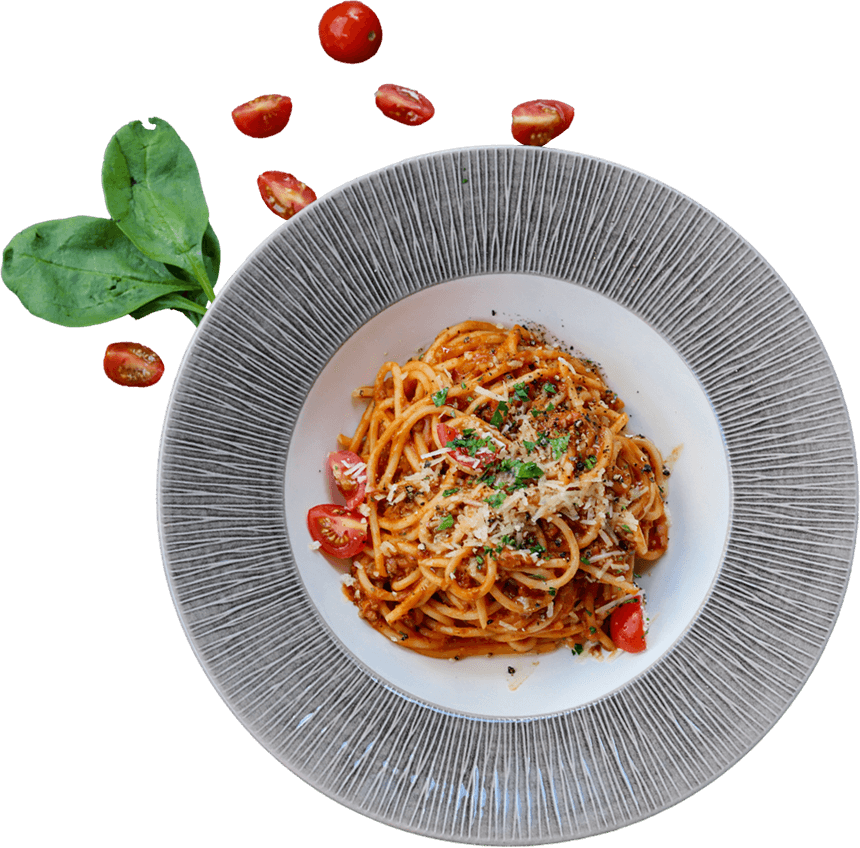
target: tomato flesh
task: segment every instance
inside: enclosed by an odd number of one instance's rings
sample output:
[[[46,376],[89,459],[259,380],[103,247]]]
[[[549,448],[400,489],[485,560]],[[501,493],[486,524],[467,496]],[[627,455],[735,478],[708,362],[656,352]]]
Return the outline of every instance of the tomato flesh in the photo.
[[[644,617],[642,607],[641,598],[637,597],[636,599],[622,603],[613,611],[610,617],[610,637],[618,648],[631,653],[637,653],[646,650],[646,643],[644,631]]]
[[[105,353],[103,365],[105,373],[112,381],[122,386],[137,387],[148,387],[158,382],[164,373],[164,363],[154,351],[144,345],[128,342],[109,344]]]
[[[338,558],[351,558],[361,551],[367,538],[368,532],[367,521],[357,511],[333,504],[322,504],[310,508],[307,517],[307,524],[311,537],[320,544],[320,549],[325,553]]]
[[[574,109],[570,105],[558,100],[541,99],[521,103],[512,110],[512,134],[515,140],[522,144],[532,146],[543,146],[569,128],[574,116]]]
[[[279,171],[267,171],[260,175],[257,180],[258,187],[262,198],[272,212],[282,218],[288,219],[317,199],[313,190],[290,174]]]
[[[385,116],[400,123],[408,125],[419,125],[424,123],[434,116],[435,110],[431,102],[422,94],[406,87],[392,84],[385,84],[380,86],[375,95],[376,105]]]
[[[243,134],[256,138],[264,138],[272,136],[282,131],[286,126],[290,118],[292,109],[292,100],[288,97],[274,94],[260,96],[237,107],[231,113],[236,126]]]
[[[323,15],[319,24],[319,38],[324,51],[332,58],[343,63],[354,64],[363,62],[373,57],[379,49],[382,39],[382,30],[378,17],[368,6],[359,2],[342,2],[331,7]]]
[[[367,467],[363,460],[353,451],[343,451],[329,453],[327,460],[327,471],[331,483],[345,500],[348,509],[354,509],[363,501],[366,489]]]

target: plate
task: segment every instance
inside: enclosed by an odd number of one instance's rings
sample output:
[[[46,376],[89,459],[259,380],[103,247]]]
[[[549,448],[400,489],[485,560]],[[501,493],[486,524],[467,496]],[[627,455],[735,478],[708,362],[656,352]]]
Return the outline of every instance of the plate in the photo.
[[[389,825],[430,836],[481,844],[535,844],[582,837],[631,824],[687,797],[730,767],[769,730],[799,691],[825,645],[847,585],[857,525],[857,464],[846,407],[823,345],[789,289],[761,256],[733,230],[685,195],[632,170],[587,156],[540,148],[494,147],[441,152],[402,162],[361,178],[322,198],[272,234],[227,283],[190,344],[174,386],[162,437],[158,494],[159,527],[168,582],[189,640],[213,684],[240,720],[270,752],[302,778],[337,801]],[[363,623],[340,594],[337,567],[309,549],[304,517],[309,506],[326,499],[321,460],[357,414],[348,392],[372,377],[385,355],[402,361],[449,323],[487,317],[536,323],[603,364],[608,381],[659,448],[679,456],[668,493],[673,522],[669,553],[646,576],[652,624],[647,652],[604,662],[579,662],[567,652],[505,660],[436,661],[416,656],[388,643]]]

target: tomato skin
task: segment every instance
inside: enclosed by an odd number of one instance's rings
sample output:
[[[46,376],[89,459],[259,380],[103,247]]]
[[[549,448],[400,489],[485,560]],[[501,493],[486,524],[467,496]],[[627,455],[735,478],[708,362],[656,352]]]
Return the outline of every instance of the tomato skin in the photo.
[[[361,551],[367,538],[368,532],[367,522],[361,514],[354,510],[334,504],[321,504],[310,508],[307,517],[308,529],[312,538],[320,544],[320,549],[325,553],[338,558],[351,558]]]
[[[313,190],[290,174],[279,171],[267,171],[260,175],[257,180],[258,187],[262,198],[273,213],[284,219],[289,219],[299,211],[317,199]]]
[[[461,447],[457,446],[450,449],[451,458],[461,466],[471,471],[476,472],[484,468],[495,459],[496,452],[487,448],[479,449],[473,457]],[[437,424],[437,433],[440,443],[444,446],[461,437],[460,432],[441,422]]]
[[[122,342],[109,344],[105,353],[103,365],[105,373],[112,381],[122,386],[135,387],[148,387],[158,382],[164,373],[164,364],[160,357],[151,349],[138,343]]]
[[[613,611],[610,617],[610,637],[617,647],[627,652],[634,653],[643,652],[646,648],[646,642],[644,632],[644,617],[642,607],[641,598],[638,597],[634,600],[622,603]]]
[[[433,105],[423,94],[403,86],[391,84],[385,84],[380,86],[375,95],[376,105],[385,116],[400,123],[413,126],[420,125],[431,119],[435,113]]]
[[[327,470],[330,483],[344,497],[347,509],[354,509],[363,501],[366,489],[366,464],[355,452],[343,450],[329,454],[327,458]],[[361,467],[361,471],[355,471],[356,466]]]
[[[319,24],[319,38],[324,51],[332,58],[343,63],[354,64],[366,61],[374,56],[380,47],[382,39],[382,30],[378,17],[369,7],[360,2],[341,2],[328,9],[323,15]]]
[[[290,118],[292,109],[292,102],[290,98],[281,95],[273,94],[260,96],[237,107],[231,113],[235,125],[243,134],[256,138],[264,138],[272,136],[282,131],[286,126]]]
[[[574,117],[574,109],[570,105],[558,100],[540,99],[521,103],[512,110],[512,134],[515,140],[523,145],[542,146],[568,129]]]

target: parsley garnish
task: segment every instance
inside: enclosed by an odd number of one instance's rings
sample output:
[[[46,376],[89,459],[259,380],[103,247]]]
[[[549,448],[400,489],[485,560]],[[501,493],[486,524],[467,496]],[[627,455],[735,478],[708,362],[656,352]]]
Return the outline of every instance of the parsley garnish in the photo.
[[[459,491],[459,488],[453,488],[446,490],[442,493],[443,497],[447,497],[456,493]]]
[[[525,439],[523,443],[527,451],[527,453],[531,453],[532,451],[535,447],[536,446],[534,442],[526,440]]]
[[[555,587],[550,587],[549,586],[548,593],[551,597],[555,597],[557,591]]]
[[[449,388],[447,387],[438,391],[432,395],[433,402],[436,407],[440,407],[444,405],[446,401],[449,390]]]
[[[572,649],[572,654],[576,655],[580,655],[583,651],[583,645],[577,642]]]
[[[589,455],[584,462],[585,468],[589,470],[595,466],[597,462],[597,458],[593,455]]]
[[[491,418],[489,423],[493,426],[500,427],[504,420],[506,414],[509,408],[509,404],[501,400],[498,405]]]
[[[566,434],[555,438],[550,438],[549,442],[552,448],[552,455],[554,460],[558,460],[561,456],[567,452],[570,439],[570,434]]]
[[[484,499],[488,504],[494,508],[498,508],[505,501],[506,495],[502,492],[498,492],[492,496],[488,498]]]
[[[440,522],[437,527],[437,533],[451,528],[454,524],[454,519],[451,514],[447,514]]]
[[[514,396],[518,399],[523,401],[527,401],[530,399],[529,396],[528,391],[523,383],[519,383],[514,385]]]
[[[559,390],[551,383],[548,382],[543,385],[543,391],[548,394],[556,394]]]

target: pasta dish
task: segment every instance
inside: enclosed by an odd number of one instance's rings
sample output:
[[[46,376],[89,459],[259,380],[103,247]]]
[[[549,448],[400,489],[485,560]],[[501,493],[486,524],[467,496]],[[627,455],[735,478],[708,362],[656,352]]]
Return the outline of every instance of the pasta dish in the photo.
[[[307,516],[314,547],[352,561],[343,589],[363,618],[387,638],[424,655],[446,658],[505,653],[544,652],[566,644],[574,653],[645,649],[642,593],[636,582],[641,562],[657,560],[667,549],[666,471],[660,452],[646,437],[627,433],[623,401],[606,385],[597,365],[547,343],[540,334],[519,325],[508,328],[470,320],[444,330],[423,353],[402,364],[384,362],[373,383],[354,392],[368,403],[354,434],[339,436],[340,451],[329,456],[329,472],[347,504],[314,506]]]

